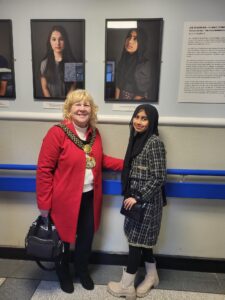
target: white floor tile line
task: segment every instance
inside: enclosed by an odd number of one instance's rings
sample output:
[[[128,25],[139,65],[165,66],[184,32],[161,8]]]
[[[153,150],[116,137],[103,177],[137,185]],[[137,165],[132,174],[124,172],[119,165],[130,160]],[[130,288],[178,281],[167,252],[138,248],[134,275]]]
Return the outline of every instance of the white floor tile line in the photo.
[[[6,278],[0,278],[0,286],[1,286],[3,282],[4,282]]]
[[[80,284],[75,283],[75,289],[74,293],[70,294],[64,293],[60,288],[58,282],[46,281],[41,281],[31,300],[74,300],[75,298],[81,300],[114,300],[118,299],[109,294],[106,290],[106,286],[100,285],[96,285],[94,291],[88,291],[82,288]],[[182,291],[177,291],[154,289],[149,293],[149,295],[143,298],[138,298],[136,299],[151,300],[225,300],[225,295],[203,293]]]

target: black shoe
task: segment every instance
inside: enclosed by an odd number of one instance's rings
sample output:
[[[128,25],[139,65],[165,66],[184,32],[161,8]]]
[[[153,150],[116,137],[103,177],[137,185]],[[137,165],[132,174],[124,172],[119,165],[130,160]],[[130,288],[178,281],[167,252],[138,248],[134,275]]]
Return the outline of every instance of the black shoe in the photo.
[[[57,273],[61,289],[65,292],[68,293],[73,293],[74,291],[74,286],[72,278],[70,273],[69,266],[69,265],[70,264],[59,261],[61,262],[56,262],[55,265],[56,269],[56,273]]]
[[[93,290],[94,288],[94,283],[88,272],[89,271],[84,271],[86,272],[79,273],[78,275],[80,279],[80,281],[84,289],[85,288],[87,290]]]

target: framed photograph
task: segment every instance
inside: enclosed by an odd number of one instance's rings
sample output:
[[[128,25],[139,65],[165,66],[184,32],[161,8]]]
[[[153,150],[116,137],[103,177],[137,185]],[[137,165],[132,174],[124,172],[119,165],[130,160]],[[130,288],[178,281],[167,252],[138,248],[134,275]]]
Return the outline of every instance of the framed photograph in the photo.
[[[54,100],[63,101],[69,91],[80,88],[85,88],[85,20],[31,20],[32,59],[33,73],[33,90],[34,98],[45,101]]]
[[[163,29],[163,19],[161,18],[153,19],[106,19],[106,34],[105,57],[105,102],[152,102],[157,103],[159,95],[160,70],[161,64],[162,35]]]
[[[1,39],[0,46],[0,98],[1,100],[6,99],[15,99],[16,96],[15,91],[15,85],[14,62],[13,48],[12,29],[12,24],[11,20],[0,20],[0,35]]]

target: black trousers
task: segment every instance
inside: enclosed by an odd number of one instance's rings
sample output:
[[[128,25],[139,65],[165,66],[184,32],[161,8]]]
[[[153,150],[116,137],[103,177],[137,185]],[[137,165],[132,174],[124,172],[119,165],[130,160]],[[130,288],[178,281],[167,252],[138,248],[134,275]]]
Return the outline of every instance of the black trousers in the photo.
[[[153,254],[153,250],[154,249],[150,248],[137,247],[129,245],[129,250],[127,268],[127,272],[131,274],[135,274],[137,271],[141,261],[141,257],[143,258],[144,262],[154,263],[155,261]]]
[[[94,234],[94,215],[93,198],[94,194],[92,190],[88,192],[84,192],[82,196],[80,209],[78,221],[76,241],[75,244],[74,258],[75,270],[79,273],[87,271],[89,260],[91,253]]]

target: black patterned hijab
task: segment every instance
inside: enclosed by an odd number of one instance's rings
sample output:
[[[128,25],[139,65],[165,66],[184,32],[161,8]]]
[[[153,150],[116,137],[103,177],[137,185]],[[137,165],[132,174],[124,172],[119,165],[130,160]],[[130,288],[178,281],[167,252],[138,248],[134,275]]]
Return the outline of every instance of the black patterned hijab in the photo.
[[[134,112],[129,125],[130,127],[130,135],[127,149],[124,161],[124,165],[123,170],[121,175],[122,187],[123,194],[126,192],[127,188],[129,175],[132,159],[140,153],[145,145],[147,141],[152,135],[157,135],[158,137],[158,113],[157,109],[153,106],[149,104],[142,104],[137,107]],[[147,130],[141,133],[136,133],[136,132],[133,126],[133,119],[141,110],[144,110],[147,116],[149,123]]]

